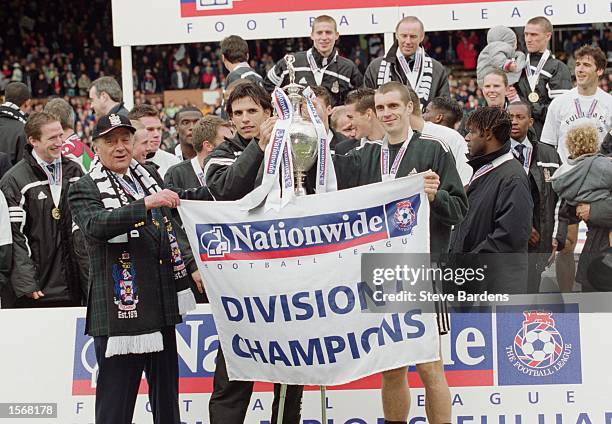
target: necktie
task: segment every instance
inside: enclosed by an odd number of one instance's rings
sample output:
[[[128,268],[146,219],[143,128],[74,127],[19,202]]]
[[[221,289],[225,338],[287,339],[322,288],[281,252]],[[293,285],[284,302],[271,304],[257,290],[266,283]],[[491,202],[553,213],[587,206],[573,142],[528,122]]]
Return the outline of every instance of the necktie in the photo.
[[[517,157],[521,163],[521,165],[525,166],[525,160],[524,151],[526,147],[522,144],[517,144],[515,147],[516,152],[518,153]]]
[[[123,178],[130,186],[134,191],[138,191],[137,188],[137,187],[133,179],[128,175],[124,175]]]
[[[49,172],[51,177],[50,178],[51,184],[56,184],[55,177],[55,165],[54,163],[52,164],[47,164],[46,167]]]

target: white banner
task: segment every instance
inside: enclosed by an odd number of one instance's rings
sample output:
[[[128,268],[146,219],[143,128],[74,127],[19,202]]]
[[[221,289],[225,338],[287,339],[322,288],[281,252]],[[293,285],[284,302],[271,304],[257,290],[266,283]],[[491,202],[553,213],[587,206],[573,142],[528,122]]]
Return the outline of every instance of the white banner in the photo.
[[[179,211],[206,286],[231,380],[267,381],[294,384],[333,385],[344,384],[381,371],[416,363],[427,362],[439,359],[438,333],[434,314],[418,309],[392,314],[376,314],[367,312],[368,290],[361,278],[361,253],[427,253],[429,243],[429,204],[423,189],[423,175],[415,175],[387,182],[352,189],[296,198],[280,211],[258,209],[251,212],[240,210],[236,202],[182,202]]]
[[[499,0],[481,1],[473,0],[295,0],[282,2],[270,0],[112,0],[113,37],[115,46],[205,42],[219,41],[232,34],[248,39],[261,39],[302,37],[310,35],[310,25],[315,17],[325,13],[335,18],[340,34],[377,34],[393,32],[397,23],[402,16],[417,15],[424,23],[426,31],[461,30],[492,27],[499,24],[514,27],[524,26],[527,20],[536,16],[546,16],[554,24],[579,24],[612,21],[612,12],[609,2],[602,0],[521,0],[517,1]]]

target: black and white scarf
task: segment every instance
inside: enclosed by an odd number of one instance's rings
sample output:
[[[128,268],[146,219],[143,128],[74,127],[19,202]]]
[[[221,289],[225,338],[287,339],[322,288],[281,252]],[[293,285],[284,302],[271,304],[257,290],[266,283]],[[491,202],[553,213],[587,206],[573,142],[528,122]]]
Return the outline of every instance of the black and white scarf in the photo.
[[[145,245],[144,237],[140,237],[140,231],[152,231],[146,227],[141,228],[108,240],[107,253],[112,264],[112,269],[107,271],[107,279],[106,295],[109,336],[105,357],[124,354],[157,352],[163,350],[163,339],[160,331],[163,324],[163,304],[159,313],[159,301],[151,287],[152,281],[146,281],[140,275],[146,275],[151,266],[158,266],[157,258],[143,257],[143,252],[151,252],[150,246]],[[90,171],[90,176],[96,185],[105,208],[111,210],[125,206],[133,201],[127,195],[137,198],[163,190],[146,169],[133,159],[128,170],[134,182],[139,185],[143,192],[135,193],[126,193],[119,176],[108,169],[96,158]],[[195,298],[188,284],[188,275],[171,222],[161,208],[151,210],[159,234],[168,238],[172,262],[172,271],[165,279],[163,274],[159,291],[171,296],[176,294],[179,313],[183,315],[196,307]]]
[[[25,124],[27,120],[27,116],[22,112],[18,106],[13,103],[9,102],[4,102],[0,107],[0,115],[8,117],[19,121],[24,124]]]
[[[408,79],[402,69],[396,56],[399,48],[397,40],[396,40],[387,54],[382,60],[378,71],[377,80],[377,86],[381,86],[385,83],[392,81],[391,74],[391,63],[390,58],[395,58],[395,69],[403,84],[409,85]],[[422,53],[422,62],[420,75],[419,75],[417,87],[412,87],[420,98],[425,101],[429,100],[433,78],[433,62],[431,57],[426,54],[425,50],[421,47],[419,47]]]

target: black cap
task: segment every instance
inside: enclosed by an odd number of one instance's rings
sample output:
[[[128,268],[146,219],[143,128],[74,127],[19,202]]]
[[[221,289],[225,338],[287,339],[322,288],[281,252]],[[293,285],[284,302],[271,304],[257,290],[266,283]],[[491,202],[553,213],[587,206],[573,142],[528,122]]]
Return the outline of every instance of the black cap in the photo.
[[[108,115],[102,116],[97,122],[93,131],[92,137],[94,140],[105,135],[118,128],[122,127],[129,129],[133,134],[136,130],[131,124],[130,120],[126,116],[118,114],[113,113]]]

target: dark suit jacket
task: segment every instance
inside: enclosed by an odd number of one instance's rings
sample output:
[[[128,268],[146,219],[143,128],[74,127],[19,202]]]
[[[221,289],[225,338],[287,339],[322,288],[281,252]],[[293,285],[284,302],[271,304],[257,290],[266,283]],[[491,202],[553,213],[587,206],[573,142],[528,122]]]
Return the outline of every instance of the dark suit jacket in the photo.
[[[107,247],[110,239],[137,229],[142,236],[149,238],[151,247],[144,252],[130,252],[134,254],[142,254],[142,260],[150,260],[151,275],[171,275],[166,268],[171,268],[171,257],[169,245],[166,238],[156,242],[154,237],[150,237],[147,233],[159,232],[153,223],[151,214],[145,207],[144,199],[136,200],[122,207],[109,211],[105,209],[99,192],[89,173],[72,185],[69,194],[69,201],[74,220],[86,236],[90,262],[90,291],[88,300],[86,333],[93,336],[108,336],[107,303],[106,294],[108,281],[107,276],[113,263],[117,258],[109,257]],[[165,323],[168,327],[181,321],[178,311],[176,293],[168,293],[161,291],[162,302]],[[197,269],[184,232],[180,228],[180,224],[175,222],[173,226],[179,243],[184,261],[190,274]],[[162,208],[164,215],[171,218],[172,212],[168,209]],[[159,175],[154,175],[158,183],[163,187]],[[149,173],[155,174],[155,169],[147,166]],[[153,231],[147,232],[147,225]]]

